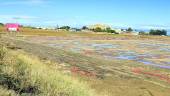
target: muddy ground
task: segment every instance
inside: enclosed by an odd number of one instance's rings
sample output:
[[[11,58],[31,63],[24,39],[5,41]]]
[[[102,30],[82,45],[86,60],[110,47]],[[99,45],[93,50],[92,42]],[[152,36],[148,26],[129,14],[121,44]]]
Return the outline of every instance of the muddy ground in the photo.
[[[50,36],[27,36],[9,37],[5,37],[1,38],[1,42],[4,42],[9,48],[23,50],[31,54],[37,55],[43,60],[50,60],[54,62],[58,62],[63,68],[63,71],[68,72],[74,76],[77,74],[79,75],[90,84],[91,87],[101,94],[106,94],[109,96],[169,96],[170,88],[170,44],[168,41],[154,40],[150,40],[146,39],[142,40],[132,39],[122,39],[117,38],[107,39],[100,40],[102,39],[81,38],[80,36],[76,38],[71,37],[71,38],[68,37],[66,38]]]

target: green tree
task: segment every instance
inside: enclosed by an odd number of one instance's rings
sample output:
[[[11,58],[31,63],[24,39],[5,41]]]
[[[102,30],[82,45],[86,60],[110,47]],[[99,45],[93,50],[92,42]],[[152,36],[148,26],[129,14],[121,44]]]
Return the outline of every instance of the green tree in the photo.
[[[72,27],[69,26],[63,26],[58,29],[63,29],[68,30]]]
[[[87,26],[83,26],[82,29],[85,30],[89,28]]]
[[[116,31],[111,29],[109,26],[107,29],[106,27],[106,32],[111,33],[116,33]]]
[[[165,30],[155,30],[151,29],[149,33],[151,35],[165,35],[166,36],[167,35],[167,31]]]
[[[115,30],[111,30],[108,32],[118,34]]]
[[[106,32],[108,32],[112,30],[110,27],[107,27],[106,30]]]
[[[132,32],[133,30],[130,26],[127,30],[128,32]]]
[[[162,30],[162,32],[161,33],[166,36],[167,36],[167,30]]]
[[[2,23],[0,23],[0,26],[4,26],[4,24]]]
[[[103,30],[99,27],[98,27],[94,29],[93,28],[94,32],[103,32]]]

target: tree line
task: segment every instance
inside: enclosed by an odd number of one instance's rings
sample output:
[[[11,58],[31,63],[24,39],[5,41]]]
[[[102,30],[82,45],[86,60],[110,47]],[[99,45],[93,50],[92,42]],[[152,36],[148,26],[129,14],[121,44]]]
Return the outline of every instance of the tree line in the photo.
[[[4,26],[4,24],[2,23],[0,23],[0,26]]]
[[[139,35],[162,35],[167,36],[167,30],[162,29],[164,30],[155,29],[157,30],[152,29],[148,32],[141,31],[140,30]],[[86,26],[82,26],[84,27],[80,28],[80,30],[90,30],[96,32],[104,32],[118,34],[116,31],[109,27],[103,29],[99,27],[93,28],[95,29],[90,29]],[[57,28],[58,29],[64,29],[68,31],[72,28],[69,26],[62,26]],[[125,30],[127,32],[132,32],[135,30],[130,27],[126,29]],[[4,24],[2,23],[0,23],[0,26],[4,26]],[[121,31],[125,31],[123,30],[125,29],[121,29]]]
[[[143,31],[139,32],[139,35],[162,35],[167,36],[167,30],[162,29],[164,30],[155,29],[157,30],[151,29],[148,33]]]

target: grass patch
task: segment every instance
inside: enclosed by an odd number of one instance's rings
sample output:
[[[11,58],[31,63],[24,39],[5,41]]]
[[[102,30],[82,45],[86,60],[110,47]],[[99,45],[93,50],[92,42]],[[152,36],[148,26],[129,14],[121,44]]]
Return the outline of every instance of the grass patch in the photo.
[[[16,94],[24,96],[50,96],[95,96],[92,90],[89,90],[88,86],[85,85],[84,82],[81,82],[75,78],[71,77],[60,72],[49,66],[44,64],[37,58],[33,56],[27,55],[26,53],[14,51],[7,51],[9,52],[4,51],[5,54],[2,56],[4,61],[1,65],[0,70],[1,68],[0,80],[0,84],[5,88],[15,91]],[[2,51],[1,51],[2,53],[4,52]]]
[[[13,90],[9,90],[5,88],[2,86],[0,86],[0,96],[16,96],[15,92]]]

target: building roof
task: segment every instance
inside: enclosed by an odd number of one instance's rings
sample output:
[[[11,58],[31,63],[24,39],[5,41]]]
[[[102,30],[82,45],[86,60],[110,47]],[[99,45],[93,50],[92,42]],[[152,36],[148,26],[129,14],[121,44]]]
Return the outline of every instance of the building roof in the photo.
[[[8,28],[18,28],[19,26],[19,24],[15,23],[7,23],[5,26]]]

